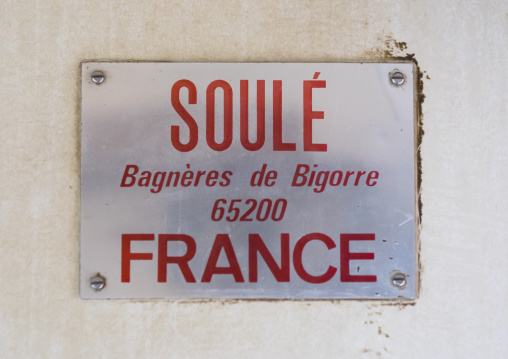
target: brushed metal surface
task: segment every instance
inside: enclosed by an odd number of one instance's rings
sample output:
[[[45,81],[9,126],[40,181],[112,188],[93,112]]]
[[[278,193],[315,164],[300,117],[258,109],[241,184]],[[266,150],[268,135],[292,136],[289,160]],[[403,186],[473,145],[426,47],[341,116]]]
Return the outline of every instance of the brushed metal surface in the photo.
[[[82,64],[81,214],[81,249],[80,290],[82,298],[317,298],[386,299],[415,298],[417,284],[416,257],[415,162],[413,65],[408,63],[124,63],[88,62]],[[231,147],[223,151],[212,150],[205,141],[207,85],[216,80],[226,81],[232,88],[233,136]],[[197,185],[164,187],[156,194],[154,186],[120,187],[127,165],[139,166],[138,181],[142,172],[194,171],[232,172],[229,185],[209,187],[202,180]],[[245,222],[212,221],[211,215],[215,200],[220,199],[287,199],[287,208],[283,219]],[[176,263],[167,265],[167,282],[158,283],[158,234],[187,234],[196,241],[196,254],[188,264],[197,282],[188,284]],[[290,234],[290,282],[277,282],[262,258],[258,255],[258,282],[249,282],[248,234],[260,234],[279,266],[281,262],[281,233]],[[258,151],[248,151],[240,144],[240,80],[249,80],[249,138],[254,142],[257,111],[256,80],[265,80],[266,137],[264,146]],[[180,126],[183,143],[188,141],[189,131],[171,103],[172,86],[181,79],[190,80],[196,86],[197,104],[189,104],[188,92],[185,88],[180,91],[181,103],[197,123],[199,130],[197,147],[188,152],[177,151],[171,143],[171,126]],[[243,284],[236,282],[231,274],[215,274],[209,283],[200,282],[217,234],[229,234],[244,280]],[[347,186],[328,186],[320,193],[314,192],[315,186],[291,187],[297,164],[306,164],[317,171],[366,171],[356,187],[352,176]],[[340,234],[367,233],[376,235],[374,241],[351,241],[350,252],[369,252],[375,254],[374,260],[352,260],[349,267],[352,275],[376,275],[376,282],[341,282]],[[324,111],[324,118],[312,120],[313,142],[327,144],[327,152],[303,151],[303,84],[316,76],[326,83],[326,88],[313,88],[312,111]],[[323,242],[310,241],[303,251],[302,264],[308,273],[321,275],[332,265],[338,271],[329,281],[319,284],[305,282],[294,269],[293,250],[298,240],[309,233],[323,233],[335,242],[336,247],[328,250]],[[153,253],[153,260],[131,260],[130,283],[121,283],[122,234],[154,234],[154,241],[132,241],[132,252]],[[273,151],[273,81],[282,80],[282,121],[283,141],[296,144],[296,151]],[[249,184],[254,171],[260,170],[264,164],[279,174],[273,187],[253,187]],[[219,88],[216,92],[215,118],[216,142],[222,142],[223,94]],[[397,87],[390,83],[389,73],[400,70],[408,79],[403,86]],[[98,292],[90,286],[90,279],[98,273],[106,278],[106,286]],[[181,256],[188,250],[183,242],[168,245],[168,255]],[[375,186],[367,186],[364,180],[371,170],[380,173]],[[392,277],[397,272],[406,274],[404,287],[393,286]],[[102,71],[107,79],[98,86],[90,77],[96,71]],[[225,254],[221,253],[217,266],[228,266]]]

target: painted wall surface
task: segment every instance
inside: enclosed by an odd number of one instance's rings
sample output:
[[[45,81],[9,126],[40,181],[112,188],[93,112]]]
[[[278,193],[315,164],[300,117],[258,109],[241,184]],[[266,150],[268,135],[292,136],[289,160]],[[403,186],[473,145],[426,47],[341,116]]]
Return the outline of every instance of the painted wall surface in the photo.
[[[508,358],[508,280],[508,205],[508,157],[506,153],[508,133],[508,2],[503,0],[351,1],[155,1],[1,0],[0,5],[0,358],[477,358]],[[421,294],[415,305],[402,306],[369,301],[256,301],[252,302],[82,301],[78,292],[80,145],[79,62],[86,59],[192,61],[244,61],[331,62],[382,59],[386,50],[398,56],[413,52],[426,75],[424,79],[423,200],[423,219],[421,237],[422,281]],[[394,41],[408,43],[397,47]]]

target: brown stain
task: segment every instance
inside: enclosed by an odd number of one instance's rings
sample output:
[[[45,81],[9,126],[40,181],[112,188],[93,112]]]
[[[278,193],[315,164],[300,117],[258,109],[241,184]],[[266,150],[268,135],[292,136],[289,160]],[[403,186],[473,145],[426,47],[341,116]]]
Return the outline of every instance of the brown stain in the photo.
[[[408,47],[406,42],[399,42],[394,39],[391,35],[388,35],[384,41],[386,48],[393,53],[394,50],[403,51],[405,51],[407,48]]]
[[[416,302],[412,301],[413,302],[410,301],[406,302],[389,302],[383,303],[380,305],[385,306],[391,306],[396,307],[400,310],[402,310],[410,306],[415,306],[416,304]]]
[[[408,46],[406,42],[400,42],[395,40],[392,35],[387,35],[385,36],[378,36],[377,39],[379,41],[379,45],[376,46],[371,49],[366,51],[365,54],[369,59],[373,58],[374,60],[379,57],[384,58],[391,58],[398,55],[404,51],[407,50]]]
[[[381,335],[385,336],[387,338],[391,337],[389,335],[389,334],[383,332],[381,328],[382,327],[378,327],[378,334]]]

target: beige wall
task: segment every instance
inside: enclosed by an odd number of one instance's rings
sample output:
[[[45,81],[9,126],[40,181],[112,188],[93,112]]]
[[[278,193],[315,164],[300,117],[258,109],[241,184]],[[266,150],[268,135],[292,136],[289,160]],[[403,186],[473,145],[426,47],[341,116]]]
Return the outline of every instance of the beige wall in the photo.
[[[508,358],[508,258],[508,154],[508,50],[508,4],[505,0],[351,1],[181,1],[1,0],[0,11],[0,358],[280,358]],[[80,142],[79,62],[86,59],[194,61],[342,61],[379,59],[390,40],[404,41],[430,79],[425,79],[423,160],[422,293],[415,305],[406,307],[366,301],[325,302],[257,301],[253,302],[85,301],[78,298]]]

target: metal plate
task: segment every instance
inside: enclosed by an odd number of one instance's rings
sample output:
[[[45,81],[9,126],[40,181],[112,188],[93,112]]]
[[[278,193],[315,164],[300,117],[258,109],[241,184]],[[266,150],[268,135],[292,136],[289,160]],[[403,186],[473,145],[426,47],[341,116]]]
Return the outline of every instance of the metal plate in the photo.
[[[119,63],[90,62],[82,64],[81,242],[81,298],[343,298],[374,299],[415,298],[417,284],[416,257],[416,223],[414,105],[413,67],[412,63],[293,63]],[[396,87],[389,76],[397,68],[405,77],[405,83]],[[97,70],[106,75],[100,85],[100,76],[91,77]]]

